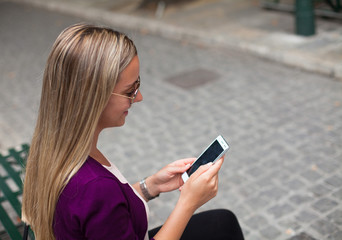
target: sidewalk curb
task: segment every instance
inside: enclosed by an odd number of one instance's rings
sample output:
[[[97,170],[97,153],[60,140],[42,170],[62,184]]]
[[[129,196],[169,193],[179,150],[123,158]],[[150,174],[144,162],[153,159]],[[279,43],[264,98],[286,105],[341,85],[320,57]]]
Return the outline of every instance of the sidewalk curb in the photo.
[[[112,12],[102,9],[91,8],[64,2],[44,2],[37,0],[13,0],[14,2],[23,3],[53,11],[61,12],[94,21],[100,21],[121,28],[138,31],[151,33],[166,38],[179,41],[188,41],[192,43],[205,45],[214,44],[220,47],[236,48],[243,51],[251,53],[255,55],[287,65],[308,71],[330,76],[342,82],[342,63],[340,67],[335,63],[319,59],[311,54],[295,49],[288,49],[275,46],[273,47],[266,44],[261,44],[245,41],[238,36],[234,38],[233,32],[232,37],[228,37],[221,35],[210,36],[204,32],[199,30],[189,29],[153,20],[135,16]],[[269,37],[273,35],[268,33]],[[300,38],[302,37],[294,36]]]

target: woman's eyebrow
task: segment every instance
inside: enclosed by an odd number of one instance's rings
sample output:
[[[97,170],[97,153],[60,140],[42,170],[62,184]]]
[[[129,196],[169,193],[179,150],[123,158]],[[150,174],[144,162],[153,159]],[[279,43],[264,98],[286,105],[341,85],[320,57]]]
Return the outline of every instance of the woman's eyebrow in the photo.
[[[134,86],[137,82],[138,80],[139,82],[140,76],[136,79],[137,80],[133,82],[133,83],[126,86],[126,89],[130,89],[130,88],[134,87]]]
[[[126,90],[127,88],[127,90],[132,88],[133,86],[134,88],[134,83],[129,85],[128,84],[125,88]]]

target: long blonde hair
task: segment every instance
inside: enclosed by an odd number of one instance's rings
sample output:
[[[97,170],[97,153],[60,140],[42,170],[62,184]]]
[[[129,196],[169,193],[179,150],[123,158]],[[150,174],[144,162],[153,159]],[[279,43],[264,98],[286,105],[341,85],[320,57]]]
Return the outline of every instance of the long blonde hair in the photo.
[[[55,208],[60,194],[70,179],[80,168],[84,163],[89,153],[96,127],[100,116],[108,101],[120,74],[137,54],[136,48],[131,40],[123,34],[108,28],[82,24],[78,24],[65,29],[58,37],[53,46],[47,62],[43,78],[43,82],[39,113],[31,145],[27,163],[24,184],[22,207],[22,219],[31,226],[37,240],[44,240],[55,239],[53,231],[53,223]]]

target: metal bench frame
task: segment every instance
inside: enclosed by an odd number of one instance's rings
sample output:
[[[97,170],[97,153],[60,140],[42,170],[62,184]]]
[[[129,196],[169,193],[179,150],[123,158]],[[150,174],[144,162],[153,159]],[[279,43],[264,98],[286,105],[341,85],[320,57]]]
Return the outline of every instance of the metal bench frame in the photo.
[[[17,240],[22,239],[22,232],[24,224],[20,221],[21,213],[21,199],[23,187],[23,180],[22,182],[23,173],[29,148],[27,144],[22,145],[20,150],[13,149],[9,149],[8,155],[4,156],[0,153],[0,169],[1,167],[0,176],[0,221],[3,225],[7,233],[11,239]],[[4,203],[9,203],[12,208],[13,208],[16,215],[16,219],[10,216],[8,211],[10,207],[4,207]],[[35,238],[31,230],[29,234],[31,240]]]

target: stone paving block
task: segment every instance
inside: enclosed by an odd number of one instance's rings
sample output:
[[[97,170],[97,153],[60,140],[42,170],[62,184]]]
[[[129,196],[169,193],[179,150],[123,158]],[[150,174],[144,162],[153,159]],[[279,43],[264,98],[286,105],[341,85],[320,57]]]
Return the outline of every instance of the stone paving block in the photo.
[[[302,173],[301,176],[307,180],[311,182],[315,182],[319,180],[321,176],[321,174],[319,174],[316,170],[310,169],[311,170],[307,170]],[[311,165],[311,169],[312,168],[316,169],[316,165]]]
[[[245,224],[246,224],[252,229],[260,230],[260,229],[264,228],[264,226],[268,225],[268,220],[264,217],[260,215],[255,215],[249,218],[250,219],[245,220]]]
[[[333,233],[330,235],[329,235],[327,239],[330,240],[338,240],[342,239],[342,231],[338,231],[338,232]]]
[[[304,210],[302,211],[296,215],[296,220],[302,223],[310,223],[317,220],[320,217],[317,215],[318,214],[312,211]]]
[[[265,172],[264,168],[263,168],[260,166],[254,166],[256,167],[252,167],[246,171],[246,174],[250,175],[252,177],[256,178],[261,175]]]
[[[243,204],[239,205],[235,204],[234,208],[230,207],[230,209],[234,209],[234,211],[236,215],[238,218],[239,220],[240,218],[245,225],[245,220],[249,218],[253,214],[249,208],[248,210],[248,207]]]
[[[243,187],[239,188],[238,188],[237,192],[244,198],[249,198],[255,195],[258,191],[258,187],[253,183],[247,185],[243,185]]]
[[[225,181],[227,183],[234,184],[236,186],[243,184],[246,180],[246,179],[247,178],[242,175],[238,173],[232,173],[228,176],[223,176],[223,181]]]
[[[333,223],[334,223],[342,228],[342,210],[340,209],[336,210],[335,211],[328,215],[328,219]]]
[[[310,190],[314,195],[318,197],[323,196],[331,192],[331,189],[329,188],[325,185],[321,184],[316,184],[318,185],[313,185],[310,189]]]
[[[275,185],[271,180],[271,179],[275,179],[269,176],[263,177],[266,175],[263,175],[263,176],[255,181],[256,184],[261,188],[269,188],[274,186]]]
[[[260,234],[256,234],[247,232],[244,232],[244,236],[248,236],[249,238],[249,240],[260,240],[261,238],[260,239]]]
[[[282,229],[286,229],[285,231],[286,235],[290,235],[289,236],[293,235],[297,232],[301,231],[302,227],[302,224],[295,219],[294,219],[290,217],[286,217],[282,220],[280,220],[278,224],[284,228]]]
[[[326,236],[334,233],[340,230],[339,229],[335,224],[334,224],[328,221],[324,220],[319,220],[317,221],[310,226],[315,229],[318,232],[324,236]]]
[[[317,201],[312,205],[314,209],[321,213],[326,213],[326,212],[331,210],[339,204],[335,201],[331,199],[327,198],[323,198]]]
[[[261,196],[269,200],[270,201],[275,201],[280,199],[288,195],[288,192],[285,190],[279,187],[275,187],[277,186],[264,190],[263,189],[260,193],[260,197]]]
[[[294,210],[294,208],[290,205],[286,203],[284,204],[277,204],[274,206],[270,208],[268,208],[267,212],[271,214],[274,218],[280,218],[288,214]]]
[[[326,183],[334,187],[341,187],[342,185],[342,177],[338,176],[339,175],[335,175],[325,180]]]
[[[318,240],[312,237],[306,233],[301,233],[288,239],[289,240]]]
[[[337,171],[339,169],[339,165],[338,165],[333,161],[328,161],[330,162],[324,161],[322,161],[317,164],[318,169],[319,169],[327,173],[331,173]],[[325,150],[327,149],[326,147]]]
[[[341,189],[339,190],[338,190],[332,194],[336,199],[341,200],[342,200],[342,189]]]
[[[305,204],[309,202],[313,199],[312,197],[307,195],[308,194],[296,194],[292,196],[289,199],[293,205],[297,206],[301,204]]]
[[[260,211],[262,209],[267,207],[268,205],[268,201],[263,199],[264,198],[258,197],[252,197],[254,198],[249,198],[249,199],[245,201],[245,204],[250,207],[250,209],[254,210],[258,210]]]
[[[280,236],[281,232],[276,228],[274,226],[268,225],[270,226],[267,226],[259,232],[261,233],[261,234],[264,238],[265,239],[276,239]]]
[[[296,178],[294,179],[293,179],[289,181],[284,182],[282,186],[286,188],[287,188],[288,191],[299,191],[297,190],[306,188],[307,185],[301,180],[297,178]]]
[[[292,187],[287,185],[291,183],[287,181],[294,181],[298,178],[294,178],[294,175],[287,171],[288,170],[283,169],[279,169],[272,172],[271,173],[270,177],[271,177],[279,184],[284,187]]]

